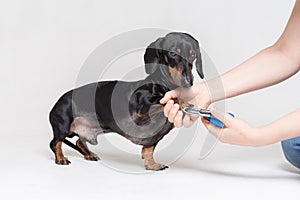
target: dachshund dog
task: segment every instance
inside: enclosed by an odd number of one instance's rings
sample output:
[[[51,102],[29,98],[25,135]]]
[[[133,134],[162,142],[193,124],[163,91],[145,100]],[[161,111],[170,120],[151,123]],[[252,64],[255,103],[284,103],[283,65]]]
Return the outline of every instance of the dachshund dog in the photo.
[[[163,113],[163,106],[159,102],[166,92],[179,87],[183,87],[187,88],[192,86],[194,78],[192,72],[193,64],[195,60],[196,69],[200,77],[203,78],[202,63],[200,50],[198,41],[188,34],[177,32],[172,32],[161,38],[159,38],[148,46],[144,54],[145,70],[148,75],[145,79],[135,82],[113,81],[101,81],[85,85],[67,92],[60,97],[50,112],[49,118],[53,131],[54,136],[49,146],[55,155],[55,163],[62,165],[67,165],[71,162],[64,155],[62,151],[62,142],[77,150],[83,155],[86,160],[96,161],[100,158],[88,149],[86,142],[95,145],[97,144],[97,135],[112,132],[120,134],[135,144],[143,145],[141,153],[146,170],[162,170],[168,167],[155,162],[153,155],[154,150],[159,141],[174,128],[174,125],[167,120]],[[74,136],[79,137],[75,145],[65,138]]]

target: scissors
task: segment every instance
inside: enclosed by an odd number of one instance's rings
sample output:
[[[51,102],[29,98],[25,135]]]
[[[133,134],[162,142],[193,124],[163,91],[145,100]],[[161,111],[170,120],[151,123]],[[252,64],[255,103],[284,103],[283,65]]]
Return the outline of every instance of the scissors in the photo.
[[[192,114],[201,116],[207,118],[209,122],[213,124],[218,127],[223,128],[225,127],[224,123],[211,114],[211,112],[209,110],[197,108],[192,105],[186,106],[188,107],[183,108],[183,112],[187,114]],[[230,113],[227,114],[232,115],[230,116],[234,117],[234,114]]]

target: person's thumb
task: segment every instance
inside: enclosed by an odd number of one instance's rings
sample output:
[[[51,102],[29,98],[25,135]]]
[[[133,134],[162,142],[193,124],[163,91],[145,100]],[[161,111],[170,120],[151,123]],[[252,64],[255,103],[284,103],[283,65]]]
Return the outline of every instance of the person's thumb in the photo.
[[[166,93],[162,99],[160,101],[161,104],[166,104],[169,100],[177,98],[180,94],[178,90],[174,89],[176,90],[172,90]]]

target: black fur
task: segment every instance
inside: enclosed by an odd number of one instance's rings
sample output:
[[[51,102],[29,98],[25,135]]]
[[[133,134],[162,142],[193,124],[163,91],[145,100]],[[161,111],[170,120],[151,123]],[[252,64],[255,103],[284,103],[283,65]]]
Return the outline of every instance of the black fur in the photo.
[[[56,155],[56,144],[61,141],[65,141],[65,137],[79,136],[82,141],[97,144],[96,136],[99,134],[111,132],[115,132],[123,136],[136,144],[142,145],[146,147],[155,145],[174,127],[163,114],[163,106],[159,102],[166,92],[177,87],[190,87],[193,83],[193,76],[191,72],[192,65],[196,58],[196,66],[198,74],[203,78],[201,55],[198,42],[190,35],[183,33],[169,33],[164,37],[158,39],[147,47],[144,57],[145,63],[145,69],[148,75],[145,79],[135,82],[113,81],[108,81],[93,83],[77,88],[66,93],[57,101],[50,113],[50,122],[52,126],[54,137],[50,144],[51,148]],[[88,127],[95,133],[87,134],[74,131],[71,126],[75,119],[80,119],[83,124],[87,121]],[[177,69],[174,76],[170,72]],[[177,77],[177,82],[172,78]],[[179,79],[177,76],[180,71]]]

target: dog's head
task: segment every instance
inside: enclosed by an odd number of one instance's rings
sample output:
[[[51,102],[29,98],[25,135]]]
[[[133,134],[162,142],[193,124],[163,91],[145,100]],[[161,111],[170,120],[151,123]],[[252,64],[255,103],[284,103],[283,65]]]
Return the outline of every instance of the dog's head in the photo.
[[[145,54],[144,53],[145,69],[147,74],[152,74],[158,71],[158,70],[163,73],[157,73],[163,75],[165,79],[169,80],[173,86],[182,87],[189,87],[193,85],[194,78],[192,73],[192,69],[194,61],[196,60],[196,68],[198,73],[201,78],[204,78],[202,67],[202,63],[200,50],[198,41],[189,34],[176,32],[173,32],[168,34],[164,37],[158,39],[147,47]]]

